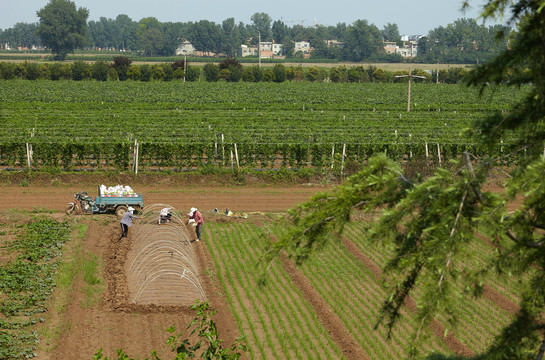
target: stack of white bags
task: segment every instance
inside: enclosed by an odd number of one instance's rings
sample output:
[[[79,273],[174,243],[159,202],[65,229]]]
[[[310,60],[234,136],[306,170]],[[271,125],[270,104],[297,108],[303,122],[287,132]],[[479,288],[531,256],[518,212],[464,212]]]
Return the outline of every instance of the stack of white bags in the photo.
[[[100,196],[107,196],[124,197],[128,197],[137,196],[137,195],[129,185],[125,186],[121,185],[111,186],[107,188],[105,185],[100,185]]]

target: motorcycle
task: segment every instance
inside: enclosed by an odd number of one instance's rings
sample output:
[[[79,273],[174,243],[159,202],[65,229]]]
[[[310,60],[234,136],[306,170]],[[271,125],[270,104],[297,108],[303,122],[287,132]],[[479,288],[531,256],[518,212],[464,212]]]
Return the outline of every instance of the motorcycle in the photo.
[[[84,191],[74,194],[75,201],[67,204],[65,211],[68,215],[72,214],[85,213],[94,213],[95,204],[92,198]]]

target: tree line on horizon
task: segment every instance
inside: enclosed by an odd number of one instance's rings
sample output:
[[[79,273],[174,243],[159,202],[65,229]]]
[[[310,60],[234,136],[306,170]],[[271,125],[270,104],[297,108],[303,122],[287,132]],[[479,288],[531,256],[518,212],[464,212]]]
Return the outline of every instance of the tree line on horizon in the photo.
[[[81,40],[75,48],[124,50],[139,53],[146,56],[173,56],[178,46],[185,40],[189,41],[198,52],[220,54],[231,57],[237,57],[241,44],[256,45],[260,36],[262,41],[271,41],[283,45],[283,53],[288,58],[302,58],[303,54],[294,50],[294,41],[308,41],[313,49],[310,58],[349,61],[401,62],[408,61],[397,54],[386,54],[383,41],[392,41],[402,46],[401,35],[397,24],[388,23],[381,29],[366,20],[357,20],[351,24],[339,23],[334,26],[316,25],[312,26],[294,25],[290,27],[281,20],[273,20],[267,13],[259,12],[252,15],[248,25],[242,22],[236,23],[235,18],[227,18],[220,24],[207,20],[192,22],[161,22],[152,16],[135,21],[125,14],[118,15],[115,19],[102,17],[97,21],[87,21],[88,10],[83,8],[76,10],[75,4],[68,0],[51,0],[49,4],[37,12],[41,18],[39,23],[17,23],[14,27],[0,31],[0,44],[12,48],[30,48],[34,46],[44,46],[56,54],[54,46],[49,45],[40,34],[40,29],[50,15],[45,10],[50,6],[61,6],[75,13],[74,17],[79,18],[81,30]],[[452,23],[432,29],[419,40],[418,55],[409,61],[425,63],[478,63],[487,61],[506,48],[507,41],[498,41],[498,32],[509,33],[510,29],[501,25],[486,26],[478,24],[475,19],[461,18]],[[342,44],[328,46],[325,40],[336,40]]]

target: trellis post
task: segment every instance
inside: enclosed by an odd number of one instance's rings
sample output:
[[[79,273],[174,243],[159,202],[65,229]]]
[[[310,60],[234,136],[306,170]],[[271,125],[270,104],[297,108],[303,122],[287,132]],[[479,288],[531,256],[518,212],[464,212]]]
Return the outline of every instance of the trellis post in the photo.
[[[237,144],[235,142],[234,146],[235,152],[235,156],[237,167],[238,170],[240,166],[239,164],[239,160],[237,148]]]

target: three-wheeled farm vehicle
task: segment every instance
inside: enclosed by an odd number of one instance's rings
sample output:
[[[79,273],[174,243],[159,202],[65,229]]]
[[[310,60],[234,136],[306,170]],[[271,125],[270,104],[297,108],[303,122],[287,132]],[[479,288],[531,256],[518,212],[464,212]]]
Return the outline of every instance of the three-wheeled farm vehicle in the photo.
[[[144,206],[143,195],[134,193],[117,195],[115,194],[103,194],[99,185],[98,191],[99,195],[94,199],[84,191],[74,194],[75,200],[76,201],[68,203],[65,211],[68,214],[87,213],[91,214],[108,213],[115,213],[120,219],[128,210],[129,206],[133,207],[137,212],[143,210]]]

